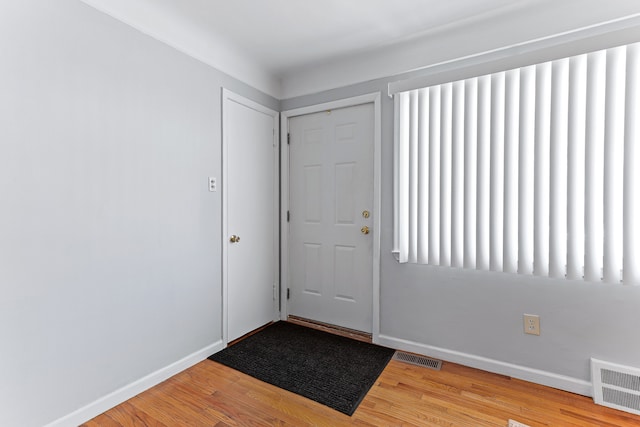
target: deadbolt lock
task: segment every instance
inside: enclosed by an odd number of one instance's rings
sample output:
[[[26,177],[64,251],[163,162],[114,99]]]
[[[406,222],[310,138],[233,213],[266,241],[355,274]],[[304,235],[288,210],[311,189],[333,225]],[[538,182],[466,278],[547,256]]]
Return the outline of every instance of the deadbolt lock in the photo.
[[[368,226],[364,226],[361,228],[361,232],[366,235],[367,234],[369,234],[370,230]]]
[[[362,213],[363,218],[369,218],[370,214],[371,213],[367,210],[364,210]]]
[[[232,243],[236,243],[240,241],[240,237],[235,235],[232,235],[230,238],[230,242]]]

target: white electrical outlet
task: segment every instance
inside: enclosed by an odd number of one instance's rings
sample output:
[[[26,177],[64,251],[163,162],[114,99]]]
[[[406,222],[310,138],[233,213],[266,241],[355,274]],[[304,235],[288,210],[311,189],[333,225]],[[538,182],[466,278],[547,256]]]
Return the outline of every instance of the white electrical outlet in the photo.
[[[508,422],[508,427],[530,427],[530,426],[514,420],[509,419]]]
[[[538,315],[523,314],[524,326],[524,334],[540,335],[540,319]]]
[[[209,177],[209,190],[210,192],[214,192],[217,191],[217,182],[215,177]]]

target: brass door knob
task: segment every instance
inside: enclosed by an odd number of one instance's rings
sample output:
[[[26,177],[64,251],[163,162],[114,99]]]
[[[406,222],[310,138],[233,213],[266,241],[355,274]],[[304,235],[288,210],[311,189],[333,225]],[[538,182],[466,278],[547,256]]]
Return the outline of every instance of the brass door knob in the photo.
[[[236,243],[240,241],[240,237],[235,235],[232,235],[230,238],[230,242],[232,243]]]
[[[366,235],[367,234],[369,234],[370,230],[368,226],[364,226],[361,228],[361,232]]]

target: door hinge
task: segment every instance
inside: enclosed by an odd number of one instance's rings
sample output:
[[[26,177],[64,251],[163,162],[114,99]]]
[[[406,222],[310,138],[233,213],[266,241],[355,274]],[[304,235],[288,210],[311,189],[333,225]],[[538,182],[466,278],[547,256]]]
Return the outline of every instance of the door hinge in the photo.
[[[290,298],[290,288],[287,288],[287,300],[291,299]]]
[[[291,221],[290,220],[290,211],[287,211],[287,222]]]
[[[287,144],[290,145],[290,133],[287,133]]]

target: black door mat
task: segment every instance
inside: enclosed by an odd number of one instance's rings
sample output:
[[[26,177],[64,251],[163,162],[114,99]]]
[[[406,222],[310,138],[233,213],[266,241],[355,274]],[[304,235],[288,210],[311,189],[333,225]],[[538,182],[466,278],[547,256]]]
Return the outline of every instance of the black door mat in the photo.
[[[209,359],[218,362],[263,381],[313,400],[351,416],[393,355],[395,350],[367,343],[285,322],[277,322],[237,343],[209,357]]]

